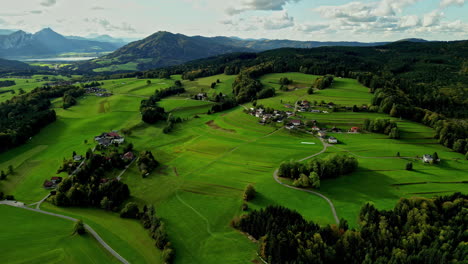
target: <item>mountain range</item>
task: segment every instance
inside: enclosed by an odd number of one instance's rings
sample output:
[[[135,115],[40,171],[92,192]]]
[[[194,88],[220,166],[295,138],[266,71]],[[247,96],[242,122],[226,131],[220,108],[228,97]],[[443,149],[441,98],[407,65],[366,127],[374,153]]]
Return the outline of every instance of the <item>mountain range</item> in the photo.
[[[250,39],[242,39],[234,37],[218,37],[188,36],[181,34],[175,34],[164,31],[159,31],[141,40],[130,43],[107,55],[93,60],[78,63],[78,69],[86,71],[92,70],[100,72],[112,72],[144,70],[169,66],[180,64],[188,61],[234,52],[257,52],[281,48],[314,48],[326,46],[377,46],[387,44],[391,42],[331,42],[309,41],[279,40],[260,39],[256,40]],[[419,42],[425,42],[425,40],[417,39],[407,39],[404,41]]]
[[[55,55],[66,52],[98,52],[113,51],[122,46],[122,44],[83,39],[70,39],[61,35],[49,28],[46,28],[33,34],[25,32],[20,30],[7,35],[0,35],[0,57],[5,58],[14,58],[32,56],[46,56]]]

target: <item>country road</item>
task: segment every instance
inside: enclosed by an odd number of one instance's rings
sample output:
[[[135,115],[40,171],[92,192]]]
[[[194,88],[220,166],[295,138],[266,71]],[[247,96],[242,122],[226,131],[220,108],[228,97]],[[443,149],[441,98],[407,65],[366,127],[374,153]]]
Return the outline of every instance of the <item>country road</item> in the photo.
[[[333,216],[335,220],[336,224],[339,224],[340,222],[335,208],[334,205],[330,199],[324,195],[318,192],[297,187],[292,186],[282,182],[279,178],[278,173],[278,169],[276,169],[273,174],[273,178],[274,178],[276,182],[288,188],[289,188],[309,193],[313,194],[322,198],[328,203],[331,209]],[[323,145],[323,149],[320,151],[314,154],[299,160],[301,162],[321,154],[324,153],[329,145],[321,139],[320,141],[321,141]]]

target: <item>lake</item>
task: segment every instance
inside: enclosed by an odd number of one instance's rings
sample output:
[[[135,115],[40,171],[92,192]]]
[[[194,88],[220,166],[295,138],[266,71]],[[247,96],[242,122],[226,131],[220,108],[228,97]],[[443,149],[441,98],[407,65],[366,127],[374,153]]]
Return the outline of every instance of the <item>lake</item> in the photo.
[[[97,58],[98,57],[53,57],[51,58],[37,58],[25,59],[21,59],[21,61],[30,62],[36,62],[34,61],[43,62],[61,62],[76,61],[80,61],[89,60]]]

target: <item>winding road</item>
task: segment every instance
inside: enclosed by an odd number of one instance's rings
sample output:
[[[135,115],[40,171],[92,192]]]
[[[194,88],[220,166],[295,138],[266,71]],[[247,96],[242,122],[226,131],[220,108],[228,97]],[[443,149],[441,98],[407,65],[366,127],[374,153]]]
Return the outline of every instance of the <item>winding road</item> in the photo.
[[[338,223],[339,225],[340,221],[336,211],[335,207],[333,203],[329,198],[322,194],[318,192],[301,188],[289,185],[281,181],[278,175],[278,169],[276,169],[273,174],[273,178],[274,178],[276,182],[288,188],[297,190],[313,194],[320,197],[326,201],[329,205],[331,209],[333,216],[337,225]],[[327,150],[328,144],[322,140],[319,141],[321,141],[323,145],[323,149],[320,151],[314,154],[299,160],[301,162],[321,154],[325,152]]]

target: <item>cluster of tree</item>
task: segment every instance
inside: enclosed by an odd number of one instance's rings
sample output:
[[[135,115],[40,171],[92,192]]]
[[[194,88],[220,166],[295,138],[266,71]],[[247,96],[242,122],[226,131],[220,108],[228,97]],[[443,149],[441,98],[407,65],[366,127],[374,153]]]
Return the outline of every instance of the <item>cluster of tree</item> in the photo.
[[[278,176],[301,181],[301,174],[308,175],[308,177],[312,183],[317,180],[333,178],[348,174],[356,170],[358,166],[358,162],[355,157],[342,154],[333,154],[321,159],[317,158],[312,160],[307,163],[302,163],[294,161],[282,162],[278,170]]]
[[[238,103],[233,97],[229,96],[219,96],[218,99],[219,100],[218,103],[213,105],[209,111],[209,113],[214,113],[224,111],[235,107],[239,104]]]
[[[85,90],[83,89],[72,89],[74,90],[70,90],[64,93],[63,98],[63,108],[66,109],[74,105],[76,105],[77,101],[76,97],[77,98],[81,96],[85,93]]]
[[[13,80],[3,80],[5,81],[0,81],[0,88],[3,87],[7,87],[16,85],[16,82]]]
[[[15,200],[13,195],[6,195],[2,192],[0,192],[0,200],[5,200],[3,199],[8,200]]]
[[[373,120],[365,119],[362,128],[367,131],[378,133],[388,134],[390,138],[396,139],[400,138],[400,133],[396,122],[392,121],[388,119],[377,118]]]
[[[284,85],[288,85],[293,83],[293,82],[292,78],[291,80],[286,77],[281,77],[279,80],[279,84]]]
[[[56,120],[56,114],[54,110],[50,109],[51,104],[49,99],[63,96],[67,91],[76,90],[75,86],[45,86],[36,88],[29,93],[13,97],[13,98],[4,102],[0,103],[0,152],[10,149],[23,143],[36,134],[44,127]]]
[[[466,215],[468,196],[457,193],[452,195],[433,199],[420,198],[402,199],[398,202],[393,210],[379,210],[370,204],[365,204],[359,214],[359,230],[349,228],[346,220],[341,220],[339,225],[329,225],[322,227],[310,221],[305,220],[298,212],[279,206],[270,206],[264,209],[254,211],[232,221],[233,226],[259,240],[259,255],[270,264],[297,263],[374,263],[378,264],[389,263],[393,264],[406,263],[465,263],[468,259],[466,237],[466,230],[468,226]]]
[[[86,83],[79,85],[83,88],[89,88],[98,87],[104,84],[103,82],[92,81],[92,82]]]
[[[331,86],[333,82],[334,77],[331,75],[326,75],[321,77],[320,77],[315,80],[313,86],[313,87],[318,89],[320,90],[325,89],[331,87]]]
[[[9,165],[8,168],[8,174],[3,170],[0,171],[0,180],[6,180],[7,176],[10,175],[10,176],[14,174],[14,170],[12,165]]]
[[[260,81],[256,79],[261,76],[272,71],[272,63],[263,63],[242,70],[236,78],[233,83],[233,92],[236,96],[236,100],[240,103],[251,101],[258,98],[258,95],[266,96],[267,95],[274,95],[274,89],[272,94],[271,88],[264,88]],[[267,89],[270,91],[262,91],[262,89]]]
[[[159,102],[162,98],[178,94],[185,92],[185,90],[182,86],[181,81],[176,81],[174,86],[164,89],[156,90],[154,94],[148,99],[142,100],[140,106],[140,111],[142,115],[142,120],[147,123],[153,124],[161,120],[167,120],[167,115],[164,108],[157,106],[157,102]]]
[[[57,186],[56,195],[52,197],[52,202],[58,206],[95,206],[104,208],[110,210],[117,210],[123,201],[125,201],[131,195],[127,185],[117,180],[106,180],[105,173],[116,168],[122,169],[125,165],[120,154],[112,153],[108,157],[98,154],[91,154],[76,173],[66,178]]]
[[[142,151],[140,154],[139,158],[137,160],[137,164],[142,176],[145,177],[149,174],[156,168],[158,167],[159,163],[160,162],[156,161],[151,151]]]

